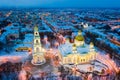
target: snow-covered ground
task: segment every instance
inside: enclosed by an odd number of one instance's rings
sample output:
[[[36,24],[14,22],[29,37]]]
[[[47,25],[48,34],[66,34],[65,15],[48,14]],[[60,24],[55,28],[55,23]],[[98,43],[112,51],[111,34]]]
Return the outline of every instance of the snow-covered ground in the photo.
[[[0,64],[4,63],[8,61],[15,63],[18,62],[24,62],[28,57],[29,59],[29,53],[27,52],[11,52],[10,54],[6,54],[6,52],[2,51],[2,54],[0,54]]]
[[[22,51],[16,52],[16,50],[17,48],[22,47],[29,47],[27,48],[31,47],[32,49],[33,45],[31,44],[33,40],[33,34],[27,34],[26,33],[25,38],[23,41],[17,40],[23,43],[17,44],[15,45],[12,50],[8,51],[10,52],[8,53],[4,50],[0,50],[0,64],[4,63],[8,61],[13,62],[24,62],[29,56],[29,52],[25,51],[21,52]]]
[[[89,72],[89,68],[93,66],[89,64],[81,64],[76,66],[72,65],[65,65],[63,66],[67,67],[71,69],[75,67],[81,71],[88,72]]]

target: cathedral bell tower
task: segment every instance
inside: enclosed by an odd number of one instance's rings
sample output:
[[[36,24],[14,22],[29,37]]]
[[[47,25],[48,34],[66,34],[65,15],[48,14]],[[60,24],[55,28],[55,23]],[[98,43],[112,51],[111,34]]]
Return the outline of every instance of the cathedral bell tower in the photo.
[[[41,65],[45,63],[46,61],[44,57],[44,50],[41,45],[40,37],[39,33],[38,28],[36,25],[34,28],[34,50],[32,62],[33,65]]]

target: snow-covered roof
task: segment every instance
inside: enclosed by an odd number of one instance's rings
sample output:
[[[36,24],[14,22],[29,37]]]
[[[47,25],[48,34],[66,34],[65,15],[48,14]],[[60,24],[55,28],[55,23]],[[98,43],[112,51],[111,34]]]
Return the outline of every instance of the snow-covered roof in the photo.
[[[43,20],[42,22],[43,27],[44,25],[45,30],[40,30],[39,28],[39,32],[52,32],[52,30],[48,27],[50,26],[46,25],[46,24]]]
[[[5,43],[7,41],[5,39],[7,35],[14,34],[19,34],[19,33],[18,29],[13,29],[16,27],[12,26],[9,26],[5,27],[6,32],[3,33],[0,37],[0,41],[1,41]]]
[[[61,29],[70,29],[75,31],[79,31],[77,29],[72,26],[68,26],[64,25],[65,26],[59,26],[55,23],[54,22],[50,24],[52,25],[58,29],[58,30]]]
[[[89,51],[89,46],[87,45],[86,44],[83,48],[82,46],[77,48],[77,52],[81,54],[86,53],[90,52]]]
[[[63,56],[65,56],[69,54],[70,53],[72,53],[72,44],[68,43],[64,43],[66,44],[61,44],[58,48]]]

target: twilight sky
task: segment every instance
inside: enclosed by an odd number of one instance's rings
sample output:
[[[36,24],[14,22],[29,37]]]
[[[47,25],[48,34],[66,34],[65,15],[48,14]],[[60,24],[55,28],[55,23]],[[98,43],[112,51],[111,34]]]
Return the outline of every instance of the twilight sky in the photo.
[[[0,7],[119,7],[120,9],[120,0],[0,0]]]

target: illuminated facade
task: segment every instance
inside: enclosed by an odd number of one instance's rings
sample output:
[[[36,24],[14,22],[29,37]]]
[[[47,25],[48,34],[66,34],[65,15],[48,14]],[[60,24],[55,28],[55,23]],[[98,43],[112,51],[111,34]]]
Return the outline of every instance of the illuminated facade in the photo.
[[[65,57],[63,57],[63,62],[61,63],[66,64],[77,64],[88,63],[93,60],[95,59],[96,55],[96,53],[94,52],[90,52],[85,54],[76,53],[70,54]]]
[[[46,61],[44,57],[44,50],[41,45],[40,36],[38,31],[38,27],[34,27],[34,51],[33,55],[32,64],[37,65],[41,65],[45,63]]]
[[[81,53],[76,50],[74,50],[72,54],[68,54],[68,55],[63,57],[62,63],[65,64],[78,64],[89,63],[91,61],[96,59],[96,57],[97,53],[96,53],[91,45],[90,46],[90,50],[89,51],[84,53],[82,51]]]

